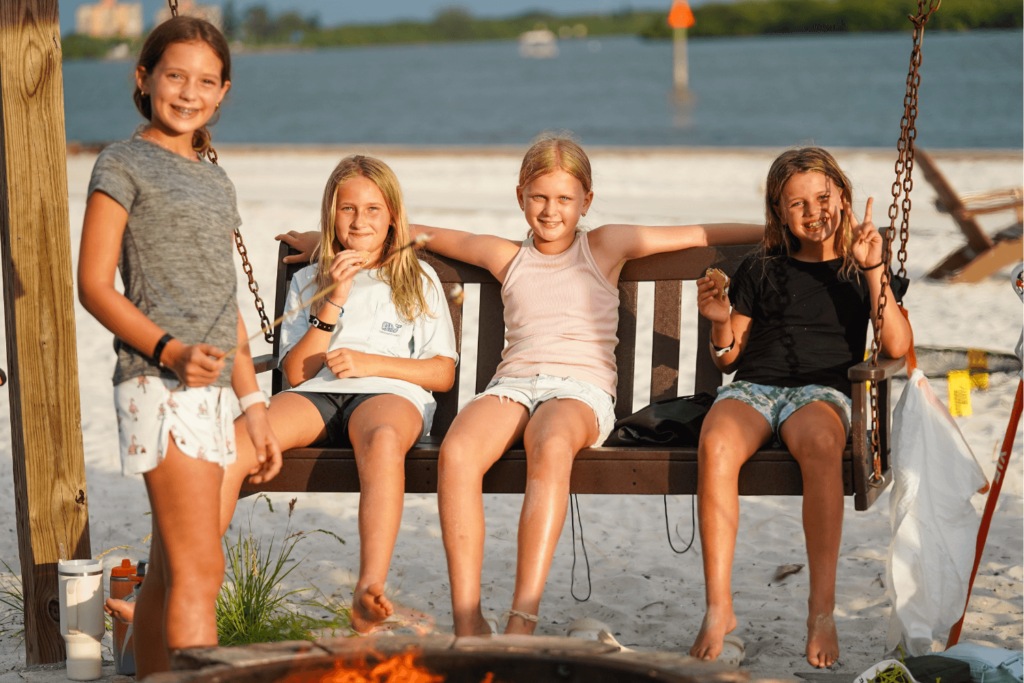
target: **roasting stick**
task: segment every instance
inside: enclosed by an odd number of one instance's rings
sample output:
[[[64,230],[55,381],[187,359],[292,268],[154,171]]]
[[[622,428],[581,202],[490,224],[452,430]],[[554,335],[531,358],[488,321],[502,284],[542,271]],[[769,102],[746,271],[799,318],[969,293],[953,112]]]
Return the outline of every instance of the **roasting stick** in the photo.
[[[302,310],[330,294],[340,283],[335,282],[300,304],[284,313],[275,320],[252,335],[244,342],[237,345],[224,354],[222,358],[226,359],[238,351],[241,347],[246,345],[269,330],[276,328],[281,322],[290,316]],[[426,244],[432,237],[427,234],[420,234],[414,240],[394,251],[382,265],[389,263],[402,251],[412,248],[419,248]],[[171,392],[177,391],[185,385],[180,385]]]
[[[288,317],[302,310],[330,294],[340,283],[336,282],[330,285],[299,305],[285,312],[275,320],[252,335],[244,342],[237,345],[229,350],[222,358],[227,359],[241,348],[262,335],[267,331],[275,328]],[[411,248],[415,249],[423,246],[433,238],[429,234],[420,234],[413,240],[393,252],[381,265],[385,265],[391,262],[400,252]],[[173,393],[185,386],[181,384],[170,393]]]
[[[286,318],[295,313],[302,310],[331,293],[340,284],[336,282],[323,289],[308,300],[301,303],[296,307],[286,312],[266,327],[261,329],[244,342],[231,349],[224,356],[225,360],[242,347],[263,334],[267,330],[275,328]],[[396,256],[400,252],[410,248],[418,248],[430,241],[431,235],[421,234],[414,240],[394,251],[384,262],[382,266],[391,262]]]
[[[331,293],[340,283],[335,282],[319,292],[306,301],[287,311],[267,326],[261,329],[251,336],[244,342],[237,345],[228,351],[223,357],[225,359],[236,353],[239,349],[263,334],[267,330],[275,328],[285,319],[294,314],[302,310]]]

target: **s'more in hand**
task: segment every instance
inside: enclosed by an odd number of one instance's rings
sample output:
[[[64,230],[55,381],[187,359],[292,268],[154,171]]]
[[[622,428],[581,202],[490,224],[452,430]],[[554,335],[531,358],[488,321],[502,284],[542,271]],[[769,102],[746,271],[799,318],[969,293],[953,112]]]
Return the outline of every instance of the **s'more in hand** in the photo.
[[[717,298],[723,301],[728,301],[728,291],[730,279],[724,272],[716,268],[708,268],[704,276],[709,278],[714,282],[718,289]]]

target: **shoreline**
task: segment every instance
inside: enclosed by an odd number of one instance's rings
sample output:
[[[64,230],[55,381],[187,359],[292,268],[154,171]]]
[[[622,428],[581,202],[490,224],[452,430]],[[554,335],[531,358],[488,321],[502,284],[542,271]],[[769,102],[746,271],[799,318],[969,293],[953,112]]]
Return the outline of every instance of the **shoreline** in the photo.
[[[496,157],[509,156],[520,157],[529,144],[515,145],[421,145],[401,143],[280,143],[221,142],[213,144],[216,149],[242,155],[291,155],[348,154],[356,150],[368,154],[418,157],[441,156],[479,156]],[[602,156],[629,156],[674,157],[716,154],[724,156],[750,156],[775,155],[784,150],[802,146],[685,146],[587,145],[588,154]],[[928,154],[937,159],[990,159],[1004,161],[1018,160],[1024,165],[1024,148],[927,148]],[[826,146],[831,152],[844,154],[861,154],[871,157],[896,156],[895,143],[892,147],[860,147]],[[96,154],[114,141],[84,141],[67,140],[67,155]]]
[[[518,43],[518,36],[457,40],[425,40],[390,42],[347,43],[332,45],[307,45],[288,43],[259,45],[231,44],[232,57],[258,56],[269,54],[293,54],[326,50],[348,50],[366,48],[421,47],[473,45],[488,43]],[[884,36],[899,34],[912,35],[912,27],[898,29],[854,31],[838,30],[744,33],[720,35],[688,35],[688,41],[699,43],[705,41],[728,40],[772,39],[800,37],[811,38],[854,36]],[[616,39],[634,39],[654,44],[671,44],[672,39],[667,37],[649,37],[636,33],[599,33],[580,38],[559,39],[560,43],[586,42],[595,40]],[[929,29],[929,35],[939,34],[988,33],[1023,31],[1018,27],[980,27],[961,29]],[[109,59],[101,57],[67,57],[64,61],[134,62],[137,53],[128,58]],[[327,30],[342,28],[353,28],[376,29],[378,25],[327,26]],[[61,36],[62,41],[78,34],[68,33]],[[119,42],[129,43],[140,38],[126,38]]]

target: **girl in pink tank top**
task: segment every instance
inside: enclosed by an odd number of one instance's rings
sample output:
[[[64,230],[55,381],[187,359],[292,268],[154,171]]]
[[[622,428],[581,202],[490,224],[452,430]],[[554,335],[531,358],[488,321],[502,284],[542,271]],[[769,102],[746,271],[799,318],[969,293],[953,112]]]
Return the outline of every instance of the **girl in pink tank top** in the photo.
[[[758,242],[763,234],[762,225],[666,226],[606,225],[584,233],[576,227],[593,202],[590,161],[579,145],[569,139],[550,137],[537,141],[524,156],[516,194],[530,231],[523,242],[451,230],[411,225],[413,232],[431,234],[430,251],[488,269],[502,284],[507,344],[492,385],[458,414],[442,444],[439,464],[438,502],[452,591],[454,626],[456,636],[490,634],[491,630],[481,611],[480,592],[485,530],[482,477],[513,443],[523,440],[527,454],[528,479],[518,532],[518,554],[514,596],[505,633],[531,634],[536,626],[541,597],[558,538],[564,524],[573,459],[582,448],[600,444],[612,429],[616,373],[615,360],[619,275],[626,260],[697,246]]]

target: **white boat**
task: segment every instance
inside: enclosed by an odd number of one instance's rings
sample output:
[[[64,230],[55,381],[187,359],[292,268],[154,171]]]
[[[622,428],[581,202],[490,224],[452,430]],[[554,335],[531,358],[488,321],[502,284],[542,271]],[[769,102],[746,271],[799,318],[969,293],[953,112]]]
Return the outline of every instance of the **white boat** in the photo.
[[[551,31],[544,28],[525,32],[519,36],[519,50],[522,57],[538,59],[553,58],[558,56],[557,36]]]

